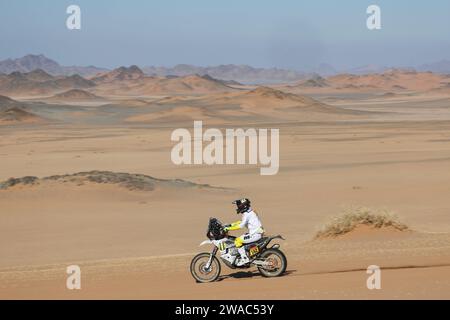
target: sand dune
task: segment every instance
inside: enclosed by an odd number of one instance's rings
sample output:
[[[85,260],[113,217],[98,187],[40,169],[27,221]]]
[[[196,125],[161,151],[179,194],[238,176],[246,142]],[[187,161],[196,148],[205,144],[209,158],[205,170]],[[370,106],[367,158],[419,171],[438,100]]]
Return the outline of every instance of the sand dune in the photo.
[[[203,211],[202,207],[210,201],[230,196],[231,190],[202,183],[191,182],[187,179],[155,178],[149,175],[124,173],[111,171],[88,171],[71,174],[51,175],[40,178],[33,176],[7,179],[0,184],[0,200],[3,211],[13,215],[15,219],[4,221],[5,215],[1,215],[0,253],[2,257],[0,267],[28,264],[37,264],[49,262],[64,262],[71,259],[91,259],[141,255],[145,252],[153,254],[163,254],[174,240],[165,227],[199,219],[189,214],[190,210]],[[22,219],[31,219],[33,227],[41,231],[29,233],[25,230],[14,232]],[[5,246],[4,238],[12,235],[9,231],[13,232],[17,247]],[[196,199],[197,203],[193,203],[187,208],[181,199]],[[150,243],[145,239],[149,236],[161,239]],[[185,235],[191,232],[187,229],[179,231],[179,235]],[[198,223],[198,228],[203,229],[203,223]],[[176,198],[182,202],[172,201]],[[67,250],[68,246],[75,250]]]
[[[0,111],[0,124],[13,124],[36,123],[41,123],[46,121],[42,118],[32,113],[28,112],[16,107],[15,107]]]
[[[337,108],[335,108],[322,103],[310,97],[288,93],[267,87],[259,87],[255,89],[235,97],[235,98],[230,101],[240,103],[242,107],[261,110],[262,109],[270,109],[274,110],[279,109],[286,109],[293,108],[297,110],[308,110],[316,112],[333,112],[338,113],[342,111]]]
[[[74,102],[79,101],[79,102],[88,101],[97,101],[104,100],[103,98],[84,90],[78,89],[73,89],[66,91],[55,95],[46,99],[48,101]]]
[[[327,81],[331,83],[335,88],[342,89],[346,89],[350,88],[357,89],[368,89],[385,90],[389,91],[394,90],[402,90],[425,91],[441,87],[442,83],[446,79],[441,75],[435,74],[428,72],[421,73],[417,72],[412,72],[397,70],[391,70],[380,74],[358,75],[339,75],[328,78]]]
[[[207,120],[211,122],[232,121],[236,122],[251,121],[268,121],[268,119],[281,119],[295,121],[303,120],[307,121],[336,119],[344,117],[351,119],[367,113],[343,109],[325,104],[306,96],[297,95],[266,87],[259,87],[253,90],[234,93],[223,93],[191,98],[187,97],[170,97],[159,100],[151,105],[155,106],[154,110],[150,113],[133,116],[125,120],[129,122],[149,122],[153,121],[164,122],[172,122],[191,121],[197,119]]]
[[[155,94],[172,93],[178,94],[183,93],[207,93],[223,91],[231,91],[232,89],[219,82],[198,76],[188,76],[180,78],[152,78],[145,82],[131,89],[134,94],[149,95]]]
[[[1,111],[16,107],[17,108],[23,107],[25,104],[18,101],[12,99],[6,96],[4,96],[0,95],[0,111]]]
[[[34,123],[45,122],[45,119],[26,110],[27,108],[26,104],[12,99],[8,97],[4,96],[0,96],[0,124],[6,124],[10,125],[15,124]]]
[[[146,191],[152,191],[156,189],[167,188],[207,188],[214,189],[210,185],[198,184],[179,179],[174,179],[170,180],[164,179],[159,179],[149,176],[140,174],[120,173],[105,171],[90,171],[88,172],[81,172],[73,174],[57,175],[41,178],[30,176],[19,178],[11,178],[8,180],[0,183],[0,190],[8,190],[12,188],[19,189],[26,187],[45,187],[52,183],[55,187],[59,184],[71,184],[75,186],[82,186],[86,184],[115,185],[131,190]]]
[[[142,99],[121,99],[119,100],[112,100],[112,103],[117,105],[126,106],[147,106],[149,103],[150,102]]]
[[[359,75],[353,74],[340,74],[324,78],[315,76],[309,79],[300,81],[294,84],[288,85],[279,85],[278,88],[285,91],[296,93],[304,93],[308,92],[317,93],[340,93],[345,92],[358,94],[388,92],[427,92],[431,90],[437,90],[441,88],[445,88],[449,83],[449,79],[444,75],[427,72],[420,72],[397,69],[392,69],[381,73],[372,73]]]

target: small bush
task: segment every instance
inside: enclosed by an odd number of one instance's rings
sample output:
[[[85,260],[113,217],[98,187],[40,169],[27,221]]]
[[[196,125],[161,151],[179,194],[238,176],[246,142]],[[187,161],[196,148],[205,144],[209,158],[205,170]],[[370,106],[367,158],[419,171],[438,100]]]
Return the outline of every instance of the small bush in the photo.
[[[400,222],[396,216],[390,211],[386,209],[373,209],[365,207],[349,207],[351,208],[344,209],[342,215],[336,217],[320,231],[316,234],[315,238],[336,237],[347,233],[351,231],[359,225],[367,225],[375,228],[392,227],[400,231],[404,231],[408,229],[408,226]]]

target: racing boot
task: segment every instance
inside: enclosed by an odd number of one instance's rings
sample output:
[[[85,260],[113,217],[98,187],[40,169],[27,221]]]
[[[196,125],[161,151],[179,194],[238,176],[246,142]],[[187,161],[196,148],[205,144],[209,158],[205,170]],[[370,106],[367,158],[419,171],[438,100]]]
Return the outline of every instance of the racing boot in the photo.
[[[247,255],[246,251],[245,246],[243,246],[239,248],[238,251],[240,255],[239,259],[236,260],[236,266],[242,266],[250,262],[250,260]]]

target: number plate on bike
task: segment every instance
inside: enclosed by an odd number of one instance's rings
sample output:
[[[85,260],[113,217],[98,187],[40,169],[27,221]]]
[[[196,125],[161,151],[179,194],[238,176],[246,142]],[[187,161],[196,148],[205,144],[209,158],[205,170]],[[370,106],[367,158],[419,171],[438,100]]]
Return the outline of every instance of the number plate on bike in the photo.
[[[250,256],[253,256],[257,254],[258,252],[259,254],[259,248],[258,246],[254,246],[250,248],[249,251]]]

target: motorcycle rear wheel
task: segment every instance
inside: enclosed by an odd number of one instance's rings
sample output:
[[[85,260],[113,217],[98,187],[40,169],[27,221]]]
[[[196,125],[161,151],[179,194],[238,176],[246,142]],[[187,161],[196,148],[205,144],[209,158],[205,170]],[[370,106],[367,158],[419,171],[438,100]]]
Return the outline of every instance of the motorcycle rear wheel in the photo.
[[[263,277],[277,277],[282,275],[286,271],[287,265],[287,261],[286,257],[282,251],[277,249],[268,249],[261,254],[258,258],[258,260],[264,260],[271,263],[271,267],[267,267],[259,266],[258,269]]]
[[[195,280],[199,282],[204,283],[212,282],[216,281],[220,274],[221,270],[221,266],[219,260],[214,255],[209,269],[204,269],[210,257],[211,253],[200,253],[193,258],[190,265],[190,271]]]

